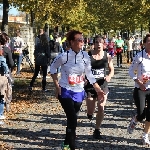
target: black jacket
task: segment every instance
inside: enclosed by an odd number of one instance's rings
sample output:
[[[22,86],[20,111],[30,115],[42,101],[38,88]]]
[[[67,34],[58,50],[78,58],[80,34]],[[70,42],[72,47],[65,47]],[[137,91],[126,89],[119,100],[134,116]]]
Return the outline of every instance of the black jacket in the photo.
[[[50,53],[60,53],[61,52],[60,43],[58,42],[56,42],[52,40],[49,41],[50,49]]]
[[[9,68],[12,68],[14,65],[14,61],[13,60],[11,51],[8,47],[4,46],[3,49],[3,54],[6,59],[6,62]]]
[[[37,65],[44,66],[48,64],[49,62],[50,56],[50,52],[49,45],[48,44],[44,45],[43,45],[40,43],[38,43],[35,47],[34,55],[35,57],[35,64]]]

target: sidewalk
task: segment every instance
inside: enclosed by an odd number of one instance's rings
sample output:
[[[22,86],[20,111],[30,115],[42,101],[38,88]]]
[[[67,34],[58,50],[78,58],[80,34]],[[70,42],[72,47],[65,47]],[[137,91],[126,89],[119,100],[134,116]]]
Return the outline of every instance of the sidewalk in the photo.
[[[32,95],[25,94],[26,100],[22,102],[20,106],[17,106],[18,111],[14,110],[12,111],[10,117],[6,120],[4,125],[0,126],[1,135],[0,138],[0,143],[3,142],[14,150],[58,150],[64,138],[66,122],[66,118],[64,113],[58,101],[54,98],[55,92],[51,78],[48,81],[48,92],[43,94],[39,88],[35,89]],[[136,131],[131,135],[127,134],[127,127],[131,118],[135,112],[134,107],[131,106],[132,98],[132,92],[134,84],[132,80],[128,77],[128,66],[126,65],[122,68],[115,68],[115,76],[109,84],[110,92],[107,104],[105,108],[105,118],[102,126],[101,127],[102,136],[105,137],[103,141],[94,140],[92,137],[94,126],[95,121],[91,122],[87,119],[86,114],[86,108],[85,101],[83,102],[82,109],[83,110],[79,115],[77,131],[77,137],[76,144],[77,150],[146,150],[142,147],[141,136],[143,127],[141,123],[138,125]],[[42,96],[36,96],[40,91]],[[17,104],[16,101],[13,105]]]

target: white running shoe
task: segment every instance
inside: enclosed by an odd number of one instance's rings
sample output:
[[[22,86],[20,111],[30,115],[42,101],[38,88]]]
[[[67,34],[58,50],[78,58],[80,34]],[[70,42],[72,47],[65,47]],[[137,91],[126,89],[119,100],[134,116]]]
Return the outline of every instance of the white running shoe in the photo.
[[[132,134],[137,124],[135,121],[135,118],[132,118],[129,125],[127,129],[127,132],[130,134]]]
[[[148,136],[143,136],[142,139],[143,145],[150,145],[150,142]]]
[[[2,120],[6,118],[4,115],[0,115],[0,120]]]

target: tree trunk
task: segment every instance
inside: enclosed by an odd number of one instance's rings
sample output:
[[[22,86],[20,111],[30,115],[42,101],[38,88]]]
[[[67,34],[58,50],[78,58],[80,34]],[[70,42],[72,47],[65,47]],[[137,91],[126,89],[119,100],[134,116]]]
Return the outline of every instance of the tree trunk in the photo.
[[[2,32],[6,32],[8,35],[8,16],[9,8],[9,4],[8,0],[3,0],[3,17],[1,29]]]
[[[149,27],[148,28],[150,34],[150,17],[149,19]]]

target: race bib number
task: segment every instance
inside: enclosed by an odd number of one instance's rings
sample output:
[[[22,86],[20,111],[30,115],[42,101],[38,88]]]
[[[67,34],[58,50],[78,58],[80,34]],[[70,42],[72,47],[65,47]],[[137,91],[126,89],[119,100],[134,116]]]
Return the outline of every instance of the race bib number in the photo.
[[[150,73],[146,73],[142,75],[142,79],[144,84],[145,84],[150,81]]]
[[[95,78],[100,78],[104,77],[104,68],[102,69],[92,69],[92,74],[93,74]]]
[[[68,78],[69,85],[74,86],[75,86],[81,83],[82,81],[83,83],[83,75],[71,74],[70,74]]]

